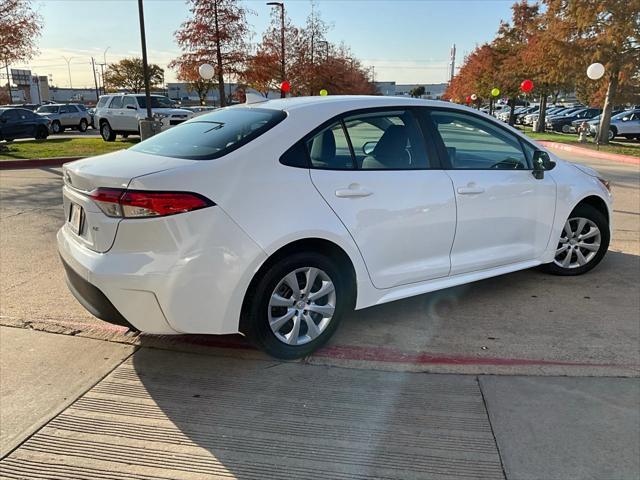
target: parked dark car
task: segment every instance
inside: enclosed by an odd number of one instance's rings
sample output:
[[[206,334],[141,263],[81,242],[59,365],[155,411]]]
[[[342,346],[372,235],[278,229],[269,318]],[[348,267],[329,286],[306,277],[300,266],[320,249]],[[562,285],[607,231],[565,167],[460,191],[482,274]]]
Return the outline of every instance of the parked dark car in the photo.
[[[571,130],[571,125],[574,120],[589,120],[601,113],[601,109],[595,108],[584,108],[565,115],[552,117],[546,120],[546,125],[547,129],[559,132],[569,133]]]
[[[30,110],[22,108],[0,108],[0,140],[10,141],[17,138],[25,138],[46,139],[49,133],[49,121],[48,119],[36,114]]]

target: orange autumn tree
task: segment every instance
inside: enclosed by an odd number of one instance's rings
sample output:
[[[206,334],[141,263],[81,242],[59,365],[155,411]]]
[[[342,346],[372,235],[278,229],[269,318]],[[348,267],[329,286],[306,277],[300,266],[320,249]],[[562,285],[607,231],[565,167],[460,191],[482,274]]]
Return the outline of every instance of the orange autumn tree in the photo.
[[[221,106],[226,106],[225,89],[225,83],[227,76],[238,76],[243,70],[249,48],[250,29],[246,17],[249,12],[236,0],[186,0],[190,6],[191,18],[183,23],[180,28],[175,34],[176,41],[184,53],[172,62],[173,67],[191,76],[193,65],[200,65],[206,63],[213,65],[215,73],[214,77],[218,88]]]
[[[42,19],[40,15],[33,11],[30,0],[1,0],[0,5],[0,67],[4,73],[12,63],[27,61],[32,58],[37,52],[36,42],[42,31]],[[0,91],[0,104],[12,101],[10,100],[7,87],[7,92]]]

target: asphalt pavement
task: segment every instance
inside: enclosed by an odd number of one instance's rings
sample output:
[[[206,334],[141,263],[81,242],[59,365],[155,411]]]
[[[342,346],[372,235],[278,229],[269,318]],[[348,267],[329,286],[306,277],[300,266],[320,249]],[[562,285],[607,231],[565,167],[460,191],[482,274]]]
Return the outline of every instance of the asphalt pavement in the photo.
[[[328,347],[296,363],[275,361],[250,348],[241,337],[131,335],[92,317],[68,294],[55,248],[55,232],[62,223],[60,169],[0,171],[0,349],[0,458],[0,478],[174,479],[213,478],[422,479],[483,478],[553,480],[577,479],[622,480],[640,478],[640,298],[638,294],[640,258],[640,172],[637,166],[582,159],[612,181],[614,193],[614,237],[607,257],[592,273],[576,278],[551,277],[533,269],[359,311],[348,316]]]

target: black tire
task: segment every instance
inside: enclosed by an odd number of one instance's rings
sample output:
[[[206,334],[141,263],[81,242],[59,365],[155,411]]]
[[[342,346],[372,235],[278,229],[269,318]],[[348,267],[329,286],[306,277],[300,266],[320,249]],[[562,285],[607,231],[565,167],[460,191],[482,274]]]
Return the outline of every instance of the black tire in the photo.
[[[42,140],[47,138],[49,134],[49,132],[47,128],[43,126],[39,126],[35,134],[35,139]]]
[[[278,261],[260,274],[252,283],[246,294],[246,298],[241,321],[241,331],[255,346],[273,357],[284,359],[291,359],[300,358],[308,355],[326,343],[336,330],[344,313],[352,304],[352,284],[349,277],[335,260],[326,256],[313,252],[300,252],[288,256]],[[291,272],[306,267],[315,267],[326,273],[333,284],[335,289],[335,308],[333,316],[322,332],[314,339],[301,345],[287,345],[276,337],[269,324],[269,302],[274,291],[280,282]],[[300,327],[302,336],[307,330],[306,326]],[[282,328],[287,329],[288,324],[284,324]]]
[[[88,128],[88,124],[85,118],[81,119],[79,124],[78,129],[81,132],[86,132],[87,128]]]
[[[56,134],[62,133],[64,130],[59,121],[58,120],[54,120],[51,125],[51,133]]]
[[[610,141],[614,139],[617,135],[618,133],[616,128],[614,127],[610,127],[608,136],[608,140]]]
[[[584,265],[572,268],[564,267],[553,262],[542,266],[542,269],[548,273],[563,276],[572,276],[584,274],[598,265],[605,255],[609,246],[610,238],[609,224],[605,215],[594,207],[586,204],[582,204],[577,206],[568,218],[585,218],[591,221],[596,225],[600,232],[600,243],[599,248],[594,256]],[[560,242],[557,247],[560,247]]]
[[[100,124],[100,133],[104,141],[110,142],[115,141],[116,137],[116,133],[112,130],[110,124],[106,121],[105,121]]]
[[[123,133],[122,136],[123,139],[127,139],[129,136],[129,134],[127,133]]]

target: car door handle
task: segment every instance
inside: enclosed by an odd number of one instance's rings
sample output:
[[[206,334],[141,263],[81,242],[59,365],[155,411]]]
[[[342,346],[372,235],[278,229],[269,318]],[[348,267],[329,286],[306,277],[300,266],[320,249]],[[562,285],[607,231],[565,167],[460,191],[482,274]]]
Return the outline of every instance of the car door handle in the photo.
[[[373,192],[359,187],[357,184],[353,184],[348,187],[349,188],[339,189],[335,191],[335,195],[340,198],[345,198],[366,197],[372,195]]]
[[[485,192],[485,189],[481,187],[473,186],[470,185],[466,187],[461,187],[456,190],[460,194],[480,194]]]

